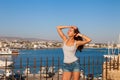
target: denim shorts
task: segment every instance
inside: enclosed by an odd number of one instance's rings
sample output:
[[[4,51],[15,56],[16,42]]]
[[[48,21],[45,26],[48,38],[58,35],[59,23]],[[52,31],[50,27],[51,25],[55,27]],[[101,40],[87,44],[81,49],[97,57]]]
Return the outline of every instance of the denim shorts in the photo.
[[[76,62],[68,63],[63,63],[63,71],[66,72],[79,72],[80,70],[80,65],[79,60],[74,61]]]

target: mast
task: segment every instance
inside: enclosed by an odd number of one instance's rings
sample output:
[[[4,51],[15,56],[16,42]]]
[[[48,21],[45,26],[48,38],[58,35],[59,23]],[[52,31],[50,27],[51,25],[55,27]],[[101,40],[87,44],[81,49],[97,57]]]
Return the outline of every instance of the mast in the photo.
[[[120,47],[120,35],[119,33],[118,45],[118,55],[120,51],[120,49],[119,51]]]
[[[114,40],[112,43],[112,55],[114,55]]]
[[[108,55],[110,55],[109,46],[110,48],[109,43],[109,41],[108,44]]]

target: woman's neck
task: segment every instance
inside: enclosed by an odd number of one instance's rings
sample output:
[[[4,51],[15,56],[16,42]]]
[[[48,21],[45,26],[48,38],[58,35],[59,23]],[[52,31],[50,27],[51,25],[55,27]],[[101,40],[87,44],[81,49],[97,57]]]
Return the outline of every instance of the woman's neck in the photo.
[[[73,37],[69,37],[68,40],[69,41],[73,41],[74,43],[74,38]]]
[[[70,37],[69,37],[66,43],[67,46],[73,46],[75,41],[74,38]]]

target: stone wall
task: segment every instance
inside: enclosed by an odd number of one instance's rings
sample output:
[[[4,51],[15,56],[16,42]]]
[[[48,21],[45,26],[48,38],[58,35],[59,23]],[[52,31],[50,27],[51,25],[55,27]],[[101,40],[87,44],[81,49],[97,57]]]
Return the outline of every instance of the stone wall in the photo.
[[[106,58],[106,60],[103,64],[103,80],[120,80],[120,66],[119,68],[120,64],[120,55],[117,56],[117,57],[109,59]]]

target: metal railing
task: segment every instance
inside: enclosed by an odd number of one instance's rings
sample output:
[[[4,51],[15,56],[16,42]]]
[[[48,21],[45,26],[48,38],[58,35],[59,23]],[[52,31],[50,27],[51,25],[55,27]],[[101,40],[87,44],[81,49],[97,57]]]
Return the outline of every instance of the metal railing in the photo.
[[[5,66],[0,67],[0,69],[4,71],[5,72],[1,75],[0,76],[0,80],[62,80],[62,59],[59,58],[61,57],[53,58],[55,57],[49,58],[51,57],[42,58],[42,57],[38,59],[34,58],[31,63],[30,59],[31,60],[30,58],[26,58],[26,62],[25,60],[24,62],[22,58],[19,59],[19,61],[13,60],[15,59],[11,60],[14,62],[10,65],[8,65],[8,61],[6,58],[5,65]],[[89,57],[83,56],[85,57],[80,57],[79,59],[81,71],[80,80],[113,80],[111,79],[115,77],[110,77],[111,74],[110,73],[114,72],[115,75],[115,71],[118,72],[120,68],[119,65],[120,67],[119,57],[110,58],[106,58],[93,56],[94,57],[88,56]]]

